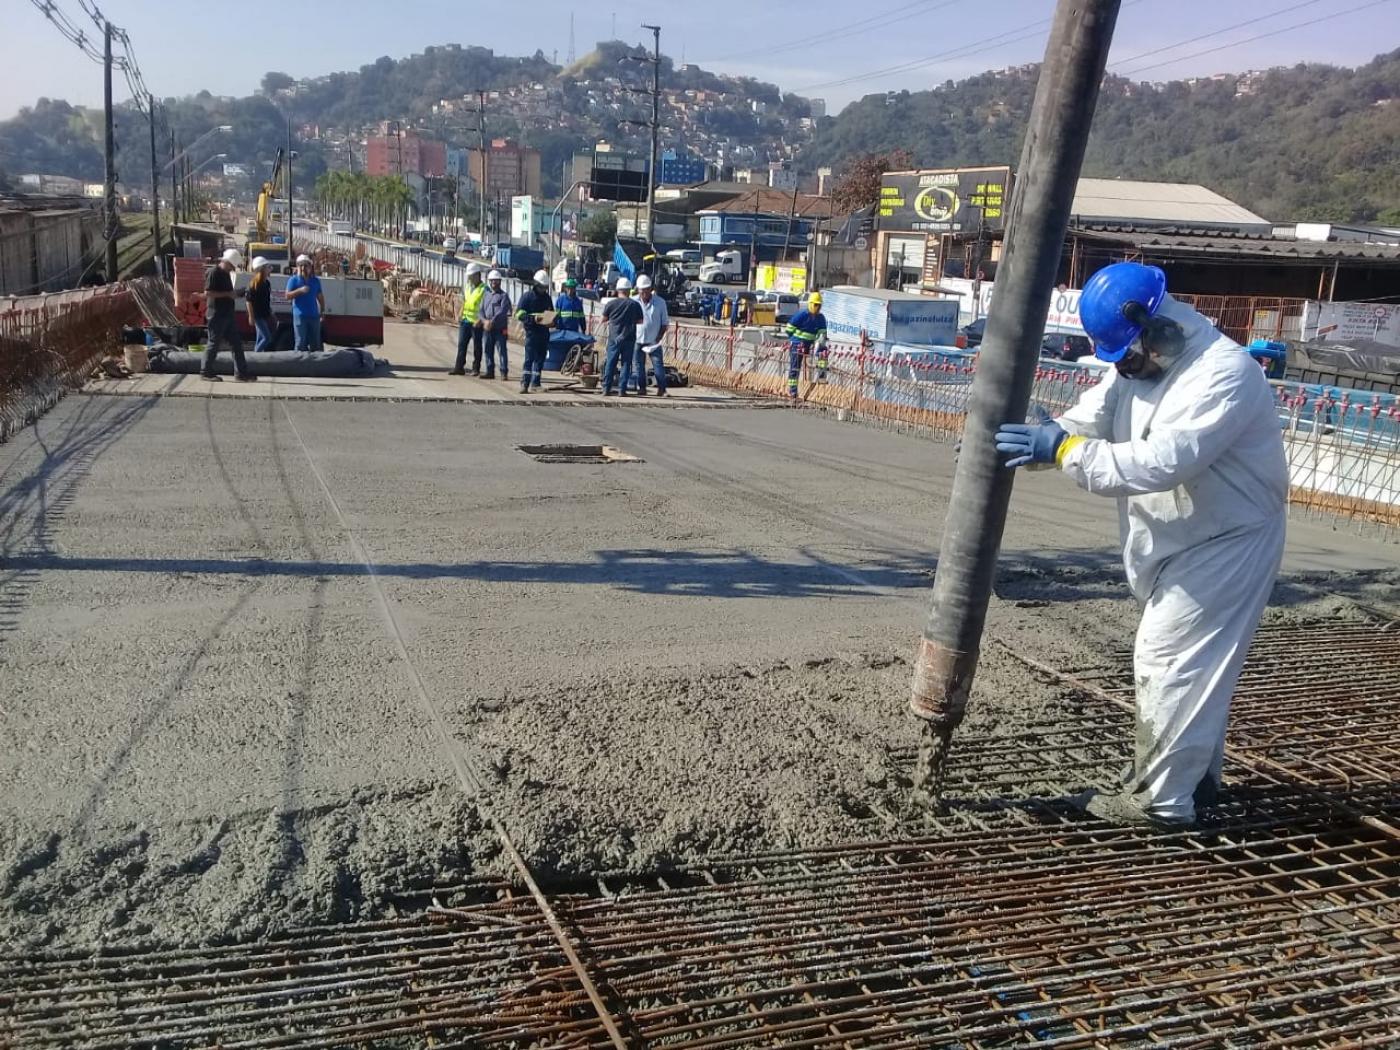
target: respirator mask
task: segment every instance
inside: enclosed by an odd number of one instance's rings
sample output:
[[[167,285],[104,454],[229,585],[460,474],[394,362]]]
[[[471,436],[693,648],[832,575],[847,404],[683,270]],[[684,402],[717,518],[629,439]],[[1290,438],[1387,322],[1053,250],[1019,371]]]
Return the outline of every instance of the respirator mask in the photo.
[[[1120,360],[1114,366],[1121,378],[1137,380],[1151,380],[1159,378],[1183,354],[1185,347],[1185,332],[1178,323],[1163,317],[1152,317],[1139,303],[1131,303],[1123,310],[1132,322],[1141,326],[1141,331]]]

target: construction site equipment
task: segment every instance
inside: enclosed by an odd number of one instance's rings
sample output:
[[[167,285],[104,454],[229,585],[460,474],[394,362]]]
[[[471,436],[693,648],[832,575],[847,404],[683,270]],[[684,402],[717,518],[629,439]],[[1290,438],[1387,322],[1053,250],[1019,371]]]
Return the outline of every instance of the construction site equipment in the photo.
[[[981,354],[936,573],[930,610],[915,660],[910,707],[926,724],[915,776],[916,793],[933,801],[940,797],[943,765],[951,734],[963,717],[973,680],[1013,481],[993,443],[994,428],[1006,421],[1025,418],[1038,364],[1038,349],[1068,226],[1069,214],[1120,4],[1118,0],[1061,1],[1057,7],[1031,114],[998,279]]]
[[[382,345],[384,341],[384,287],[380,280],[349,277],[322,276],[320,280],[326,309],[322,316],[322,338],[325,343],[340,346],[369,346]],[[272,287],[271,305],[275,316],[280,320],[291,321],[291,304],[286,295],[286,287],[291,275],[274,273],[268,277]],[[252,275],[240,270],[234,276],[235,290],[246,292]],[[246,338],[252,338],[253,330],[241,308],[237,316],[240,330]]]
[[[282,188],[285,152],[280,146],[276,154],[271,175],[262,185],[257,201],[254,236],[247,247],[250,256],[264,256],[273,272],[284,273],[289,269],[290,245],[274,243],[269,240],[273,218],[272,211],[273,202],[280,196],[286,199],[290,187]]]

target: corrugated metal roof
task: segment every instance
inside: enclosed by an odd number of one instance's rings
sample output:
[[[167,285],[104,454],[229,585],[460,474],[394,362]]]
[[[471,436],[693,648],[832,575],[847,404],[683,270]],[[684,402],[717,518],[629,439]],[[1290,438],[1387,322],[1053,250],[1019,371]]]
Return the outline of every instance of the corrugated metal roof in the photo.
[[[1273,257],[1282,259],[1341,260],[1353,259],[1382,263],[1400,263],[1400,245],[1369,244],[1358,242],[1326,242],[1273,237],[1269,234],[1215,231],[1198,228],[1158,227],[1141,228],[1131,225],[1091,225],[1075,224],[1070,227],[1071,234],[1084,238],[1166,253],[1206,252],[1224,257],[1235,256]]]
[[[793,194],[789,191],[764,188],[758,188],[747,191],[699,210],[698,214],[714,213],[751,214],[786,218],[793,206]],[[829,197],[798,193],[797,198],[796,213],[798,217],[828,218],[831,214],[831,201]]]
[[[1114,179],[1080,178],[1070,213],[1077,219],[1117,219],[1138,222],[1163,222],[1185,225],[1205,224],[1270,226],[1269,221],[1201,185]]]

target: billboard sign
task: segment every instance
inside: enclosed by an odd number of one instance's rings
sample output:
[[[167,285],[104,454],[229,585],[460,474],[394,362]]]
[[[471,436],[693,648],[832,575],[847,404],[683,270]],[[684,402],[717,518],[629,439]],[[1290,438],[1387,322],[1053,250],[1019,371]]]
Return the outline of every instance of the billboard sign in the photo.
[[[624,202],[643,202],[647,200],[648,182],[648,159],[614,152],[594,151],[589,180],[589,196],[596,200],[610,200]]]
[[[1011,192],[1011,171],[1009,167],[996,167],[890,172],[882,176],[880,193],[875,212],[876,223],[881,231],[945,233],[979,229],[979,223],[989,230],[1003,230]]]

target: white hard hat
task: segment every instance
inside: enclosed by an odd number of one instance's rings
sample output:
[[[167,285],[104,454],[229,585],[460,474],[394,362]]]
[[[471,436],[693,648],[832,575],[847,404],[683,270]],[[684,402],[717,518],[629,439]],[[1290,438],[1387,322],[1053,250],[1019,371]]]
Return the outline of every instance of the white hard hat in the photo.
[[[259,270],[268,264],[265,257],[259,256],[253,258],[251,265],[251,269],[255,271]]]
[[[652,281],[649,275],[643,274],[638,279],[636,283],[636,288],[639,290],[652,288]]]
[[[550,283],[550,274],[545,269],[538,269],[533,276],[533,283],[546,286]]]
[[[503,275],[497,269],[492,269],[487,275],[487,281],[499,281],[503,279]]]
[[[222,253],[222,261],[229,263],[235,266],[242,265],[243,261],[243,257],[237,249],[229,248]]]
[[[626,277],[620,277],[616,284],[616,289],[619,291],[631,290],[632,286],[632,282]]]
[[[296,259],[296,264],[300,265],[302,263],[312,263],[312,258],[305,254],[300,254]]]
[[[468,264],[466,271],[467,275],[479,274],[485,271],[485,266],[478,262],[473,262]]]

